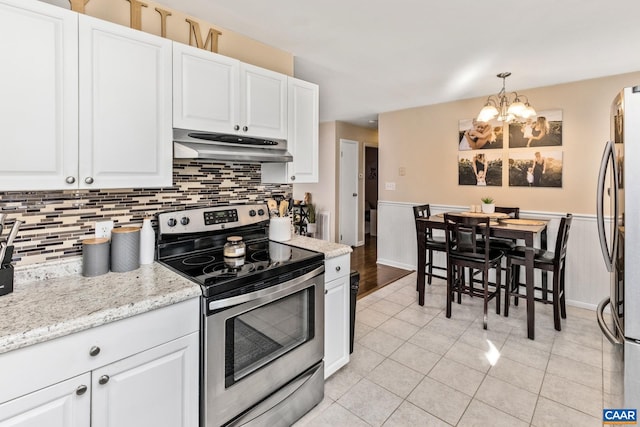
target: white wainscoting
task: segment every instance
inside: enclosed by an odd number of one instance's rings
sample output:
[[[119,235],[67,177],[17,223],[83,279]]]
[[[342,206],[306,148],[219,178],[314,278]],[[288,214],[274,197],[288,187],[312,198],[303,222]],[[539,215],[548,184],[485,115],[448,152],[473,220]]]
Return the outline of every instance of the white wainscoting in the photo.
[[[594,310],[599,302],[610,294],[609,277],[601,253],[595,215],[574,214],[569,238],[565,282],[567,304]],[[415,271],[417,260],[417,247],[415,226],[412,207],[417,203],[378,201],[378,210],[377,263]],[[548,248],[553,251],[559,220],[566,213],[530,211],[521,211],[520,216],[528,218],[552,219],[548,229]],[[432,214],[468,210],[467,206],[431,205]],[[446,261],[445,254],[434,253],[434,263],[444,266]]]

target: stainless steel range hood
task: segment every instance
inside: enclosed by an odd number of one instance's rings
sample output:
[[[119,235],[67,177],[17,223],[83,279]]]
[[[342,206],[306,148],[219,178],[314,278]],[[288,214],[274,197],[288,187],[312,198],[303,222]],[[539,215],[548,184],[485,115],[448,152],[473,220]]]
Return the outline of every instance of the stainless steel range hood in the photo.
[[[174,158],[185,158],[189,159],[246,162],[291,162],[294,158],[287,150],[287,140],[268,139],[229,134],[193,131],[174,128]]]

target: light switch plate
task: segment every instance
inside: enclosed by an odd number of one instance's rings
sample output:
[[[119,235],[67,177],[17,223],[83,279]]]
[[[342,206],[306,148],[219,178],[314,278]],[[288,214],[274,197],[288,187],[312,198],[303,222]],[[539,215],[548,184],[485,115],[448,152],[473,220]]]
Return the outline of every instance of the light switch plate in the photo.
[[[385,182],[385,190],[392,190],[390,191],[396,190],[396,183],[394,182]]]
[[[111,219],[106,221],[97,221],[95,225],[95,237],[98,238],[105,237],[111,239],[111,231],[114,227],[114,223]]]

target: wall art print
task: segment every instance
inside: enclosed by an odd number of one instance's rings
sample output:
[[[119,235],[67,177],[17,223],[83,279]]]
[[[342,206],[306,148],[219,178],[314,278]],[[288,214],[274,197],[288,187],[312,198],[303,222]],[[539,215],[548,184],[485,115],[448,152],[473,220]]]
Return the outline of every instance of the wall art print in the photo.
[[[490,186],[502,186],[502,164],[503,166],[502,152],[489,152],[476,150],[471,152],[460,152],[458,158],[458,167],[459,185]]]
[[[489,122],[481,122],[474,119],[463,119],[459,121],[458,148],[461,151],[480,149],[503,149],[503,126],[500,122],[493,120]]]
[[[532,151],[518,151],[509,153],[509,186],[516,187],[553,187],[562,188],[563,156],[563,151]]]
[[[509,139],[509,148],[530,148],[552,146],[562,146],[562,129],[563,125],[562,118],[562,110],[548,110],[546,111],[539,111],[536,117],[531,119],[513,121],[508,125]]]

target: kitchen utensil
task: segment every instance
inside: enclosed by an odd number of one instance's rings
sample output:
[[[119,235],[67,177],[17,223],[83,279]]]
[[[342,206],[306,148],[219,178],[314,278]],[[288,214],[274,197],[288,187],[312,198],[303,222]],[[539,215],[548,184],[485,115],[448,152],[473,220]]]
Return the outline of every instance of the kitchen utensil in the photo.
[[[4,265],[4,258],[6,253],[7,247],[7,243],[3,241],[4,242],[0,242],[0,265]]]
[[[279,207],[280,217],[283,217],[288,216],[288,208],[289,204],[288,200],[282,200],[280,203]]]
[[[15,220],[11,229],[9,235],[7,239],[7,246],[11,246],[12,245],[15,238],[16,237],[21,226],[24,222],[19,220]]]
[[[273,199],[267,199],[267,204],[270,217],[277,216],[278,214],[278,206],[277,202]]]
[[[5,213],[0,213],[0,235],[2,234],[4,226],[4,224],[7,214]]]

